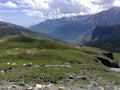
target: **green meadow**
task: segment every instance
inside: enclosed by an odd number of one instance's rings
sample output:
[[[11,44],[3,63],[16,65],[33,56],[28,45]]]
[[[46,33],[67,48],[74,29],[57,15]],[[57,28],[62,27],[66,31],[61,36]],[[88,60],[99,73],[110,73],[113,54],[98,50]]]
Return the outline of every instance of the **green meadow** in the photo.
[[[118,77],[117,77],[115,72],[110,71],[108,67],[104,66],[102,63],[98,62],[96,62],[96,57],[99,56],[103,56],[102,52],[106,52],[106,51],[98,49],[98,48],[85,47],[85,46],[80,47],[74,46],[56,41],[47,39],[26,38],[20,37],[22,38],[18,37],[8,36],[9,37],[1,38],[4,42],[1,42],[0,45],[0,68],[1,70],[0,75],[0,79],[2,80],[17,81],[21,81],[35,83],[41,83],[40,79],[38,78],[43,78],[47,80],[49,82],[56,82],[62,78],[65,78],[72,74],[78,74],[80,70],[84,70],[84,69],[88,68],[87,73],[89,73],[91,75],[95,76],[96,79],[101,76],[107,80],[111,81],[114,80],[117,82],[119,82]],[[2,70],[5,70],[9,68],[13,68],[4,73],[2,73]],[[115,54],[115,58],[118,60],[120,57]],[[95,73],[94,74],[93,69],[97,70],[97,73]],[[110,73],[109,74],[107,77],[106,73]],[[28,65],[31,63],[33,65]],[[89,74],[85,74],[86,76]]]

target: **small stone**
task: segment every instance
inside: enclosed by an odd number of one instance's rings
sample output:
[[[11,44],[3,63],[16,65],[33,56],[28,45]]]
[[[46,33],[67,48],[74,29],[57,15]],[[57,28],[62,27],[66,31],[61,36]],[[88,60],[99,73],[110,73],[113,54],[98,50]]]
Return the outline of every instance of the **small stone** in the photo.
[[[74,79],[74,76],[69,76],[69,79]]]
[[[84,76],[77,76],[77,79],[86,80],[88,79]]]
[[[21,82],[17,85],[21,86],[25,86],[25,83],[23,82]]]
[[[33,87],[28,87],[27,90],[33,90]]]
[[[58,90],[66,90],[65,87],[63,87],[59,86]]]

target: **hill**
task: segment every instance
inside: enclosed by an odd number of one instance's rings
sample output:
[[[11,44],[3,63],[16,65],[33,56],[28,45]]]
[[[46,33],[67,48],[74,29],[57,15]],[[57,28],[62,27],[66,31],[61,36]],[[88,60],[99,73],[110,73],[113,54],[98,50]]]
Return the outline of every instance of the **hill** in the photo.
[[[10,35],[18,36],[23,37],[39,37],[37,36],[41,37],[40,36],[42,37],[42,35],[38,35],[38,34],[34,32],[29,30],[29,29],[24,28],[20,26],[9,23],[0,21],[0,37],[2,37]]]
[[[64,17],[59,19],[55,19],[47,20],[31,27],[29,28],[32,30],[37,32],[46,34],[51,37],[63,41],[74,44],[82,44],[90,40],[91,39],[91,35],[94,30],[96,26],[106,26],[120,24],[120,8],[118,7],[114,7],[109,9],[96,14],[91,15],[87,15],[71,17]]]
[[[87,71],[87,72],[83,75],[87,77],[90,73],[95,78],[97,78],[102,75],[102,77],[106,79],[107,80],[112,81],[113,79],[117,82],[118,81],[117,77],[113,75],[116,73],[111,72],[108,67],[119,67],[119,66],[116,60],[114,60],[112,53],[110,54],[107,52],[96,48],[84,47],[78,47],[67,44],[52,40],[46,39],[38,39],[27,37],[8,36],[0,39],[1,41],[5,41],[0,43],[0,64],[1,70],[5,72],[0,72],[0,80],[6,80],[14,82],[15,81],[19,81],[35,83],[41,83],[50,82],[54,83],[62,79],[74,74],[78,74],[80,70]],[[90,82],[88,81],[93,79],[91,78],[92,79],[87,78],[87,80],[81,80],[81,83]],[[107,78],[107,76],[103,74],[106,73],[111,73],[111,78]],[[93,71],[97,71],[96,70],[98,71],[95,75]]]
[[[120,25],[116,25],[112,26],[106,26],[102,27],[100,26],[95,28],[95,30],[93,31],[91,40],[85,44],[87,45],[95,47],[97,47],[108,50],[114,52],[120,52],[120,46],[119,48],[120,44]]]

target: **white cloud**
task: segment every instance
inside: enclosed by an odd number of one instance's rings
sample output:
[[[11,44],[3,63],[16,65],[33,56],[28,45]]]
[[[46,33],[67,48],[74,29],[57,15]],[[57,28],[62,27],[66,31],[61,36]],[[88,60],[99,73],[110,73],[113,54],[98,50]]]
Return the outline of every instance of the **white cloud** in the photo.
[[[10,1],[9,1],[5,3],[5,6],[8,7],[13,8],[17,8],[17,5],[14,3]]]
[[[24,6],[22,7],[27,6],[25,10],[22,10],[23,13],[24,11],[27,15],[32,16],[38,16],[43,19],[60,18],[60,17],[69,16],[73,16],[87,14],[92,14],[98,12],[99,12],[104,9],[100,7],[102,6],[97,5],[97,4],[95,5],[91,2],[95,2],[97,3],[98,0],[83,0],[85,1],[81,0],[56,0],[58,1],[54,0],[17,0],[17,2],[21,5],[19,6],[23,5]],[[100,0],[99,1],[100,3]]]
[[[71,0],[77,3],[79,3],[83,6],[87,8],[88,8],[87,13],[89,14],[98,12],[102,10],[99,5],[95,5],[91,2],[94,2],[95,4],[96,0]],[[99,1],[100,0],[98,0],[98,1]],[[98,2],[97,1],[97,3],[98,3]]]
[[[32,16],[36,16],[40,17],[43,22],[45,19],[49,19],[58,18],[67,17],[79,15],[83,15],[85,13],[81,12],[76,14],[77,13],[65,13],[67,14],[61,13],[59,9],[46,12],[46,13],[43,11],[33,10],[29,10],[25,9],[27,10],[22,10],[23,13],[24,11],[27,15]]]
[[[5,3],[0,3],[0,6],[12,8],[17,8],[17,5],[14,3],[10,1],[9,1]]]
[[[35,10],[22,10],[23,13],[24,11],[27,15],[32,16],[38,16],[42,18],[44,18],[43,12],[42,12]]]
[[[113,4],[115,6],[120,6],[120,0],[115,0]]]
[[[27,8],[38,9],[49,9],[49,6],[47,2],[45,1],[47,0],[14,0],[12,1],[17,1],[17,3],[18,3],[22,6],[27,6]]]
[[[113,6],[120,6],[120,0],[11,0],[15,2],[19,5],[20,9],[21,7],[23,8],[22,12],[23,12],[30,16],[37,16],[44,20],[47,19],[58,18],[66,16],[73,16],[87,14],[91,14],[99,12],[103,10],[108,9]]]

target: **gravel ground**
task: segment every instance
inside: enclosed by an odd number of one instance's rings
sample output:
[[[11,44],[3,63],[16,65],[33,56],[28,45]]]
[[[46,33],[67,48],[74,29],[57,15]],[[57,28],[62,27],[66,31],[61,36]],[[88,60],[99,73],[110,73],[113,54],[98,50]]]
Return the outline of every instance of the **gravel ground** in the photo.
[[[88,79],[90,77],[81,76],[73,74],[74,75],[69,76],[69,77],[59,81],[59,82],[56,83],[58,84],[50,84],[52,83],[44,84],[35,84],[35,85],[22,82],[11,82],[3,80],[0,81],[0,90],[120,90],[120,85],[115,85],[114,80],[112,83],[108,81],[106,81],[101,77],[97,78],[99,79],[95,81],[88,81],[91,83],[87,84],[81,84],[82,79],[84,81]],[[118,68],[111,68],[111,70],[118,72],[120,72],[120,69]],[[81,70],[80,72],[81,74],[79,75],[81,75],[86,72],[83,70]],[[77,82],[73,84],[74,80],[75,80],[78,79],[78,82]],[[101,88],[103,89],[100,89]]]
[[[0,90],[120,90],[120,86],[118,85],[119,86],[114,86],[111,84],[112,85],[108,85],[104,87],[99,86],[95,81],[91,83],[88,85],[82,85],[78,83],[76,85],[72,85],[68,84],[69,85],[59,84],[51,84],[47,85],[43,84],[37,84],[36,86],[31,84],[30,86],[30,84],[26,84],[23,82],[13,82],[1,81],[0,84]],[[105,88],[103,89],[98,89],[100,88]],[[92,88],[94,89],[91,89]]]

